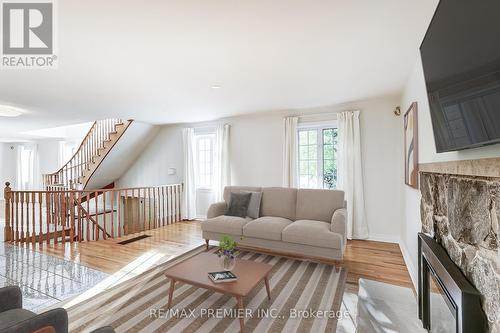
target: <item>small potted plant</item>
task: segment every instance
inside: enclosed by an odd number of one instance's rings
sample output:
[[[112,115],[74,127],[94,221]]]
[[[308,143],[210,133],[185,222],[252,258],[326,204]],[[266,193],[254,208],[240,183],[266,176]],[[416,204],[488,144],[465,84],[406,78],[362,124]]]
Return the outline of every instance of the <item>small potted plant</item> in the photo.
[[[219,247],[216,253],[220,259],[221,267],[225,270],[229,271],[233,269],[235,265],[235,258],[239,251],[237,248],[237,244],[231,237],[224,235],[219,243]]]

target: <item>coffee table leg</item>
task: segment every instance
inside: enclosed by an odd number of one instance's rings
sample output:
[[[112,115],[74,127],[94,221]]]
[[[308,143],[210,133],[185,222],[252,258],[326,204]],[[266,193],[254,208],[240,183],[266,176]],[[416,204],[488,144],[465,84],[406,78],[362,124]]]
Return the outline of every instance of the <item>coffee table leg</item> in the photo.
[[[270,299],[271,301],[271,294],[270,289],[268,276],[267,275],[264,279],[267,293],[269,301]]]
[[[237,297],[238,307],[241,311],[240,315],[241,314],[244,314],[244,311],[243,298],[241,297]],[[245,319],[244,315],[242,317],[241,315],[239,319],[240,323],[240,332],[243,333],[244,333],[244,319]]]
[[[172,279],[171,278],[169,292],[168,307],[170,310],[172,301],[173,296],[174,288],[175,290],[175,285],[176,281]]]

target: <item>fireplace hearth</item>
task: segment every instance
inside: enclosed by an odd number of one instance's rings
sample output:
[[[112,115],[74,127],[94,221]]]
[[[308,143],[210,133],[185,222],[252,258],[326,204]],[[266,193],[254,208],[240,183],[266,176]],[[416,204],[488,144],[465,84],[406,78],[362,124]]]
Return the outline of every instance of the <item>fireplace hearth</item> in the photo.
[[[418,284],[419,306],[419,317],[422,321],[423,327],[434,333],[461,333],[472,332],[476,333],[487,332],[488,328],[486,317],[481,306],[481,295],[466,278],[450,258],[444,249],[432,238],[420,232],[418,236],[419,256],[419,280]]]

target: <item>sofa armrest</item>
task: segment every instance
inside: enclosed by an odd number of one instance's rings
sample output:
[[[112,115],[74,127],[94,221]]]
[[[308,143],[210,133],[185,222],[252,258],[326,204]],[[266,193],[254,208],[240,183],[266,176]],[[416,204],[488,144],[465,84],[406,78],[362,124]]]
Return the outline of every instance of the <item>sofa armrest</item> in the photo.
[[[346,241],[346,237],[347,225],[346,227],[347,219],[347,212],[346,208],[342,208],[335,210],[331,220],[331,228],[330,226],[331,231],[342,235],[344,244],[345,246]]]
[[[0,312],[2,312],[13,309],[18,309],[22,308],[22,294],[21,289],[17,286],[9,286],[0,288]]]
[[[7,332],[47,332],[64,333],[68,333],[68,316],[66,310],[62,308],[57,308],[42,313],[34,316],[23,321],[17,323],[7,329]]]
[[[227,205],[226,202],[222,201],[224,202],[218,202],[211,205],[210,206],[207,213],[207,219],[213,218],[219,216],[224,215],[227,209]]]

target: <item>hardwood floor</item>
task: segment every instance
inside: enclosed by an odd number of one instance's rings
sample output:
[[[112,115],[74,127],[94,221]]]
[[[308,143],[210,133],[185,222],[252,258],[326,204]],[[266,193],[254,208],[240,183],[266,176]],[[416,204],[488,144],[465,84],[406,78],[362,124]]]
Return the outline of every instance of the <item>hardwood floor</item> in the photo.
[[[133,263],[147,260],[156,253],[169,257],[173,257],[203,244],[205,240],[201,238],[200,222],[192,222],[181,222],[158,229],[152,230],[145,233],[152,236],[124,245],[117,244],[121,241],[136,237],[140,234],[131,235],[117,239],[64,245],[44,246],[35,250],[76,262],[109,273],[114,273]],[[348,282],[351,290],[357,289],[358,279],[361,277],[412,288],[412,284],[400,250],[397,244],[369,241],[348,241],[343,264],[348,270]]]
[[[144,261],[155,254],[160,254],[165,257],[174,257],[199,246],[205,243],[201,236],[201,229],[198,222],[177,222],[177,223],[161,228],[148,231],[144,233],[139,233],[120,238],[87,242],[68,244],[70,243],[53,245],[49,246],[35,247],[34,250],[76,262],[89,267],[108,273],[114,273],[129,265],[135,261]],[[150,235],[149,237],[123,245],[118,243],[144,234]]]

